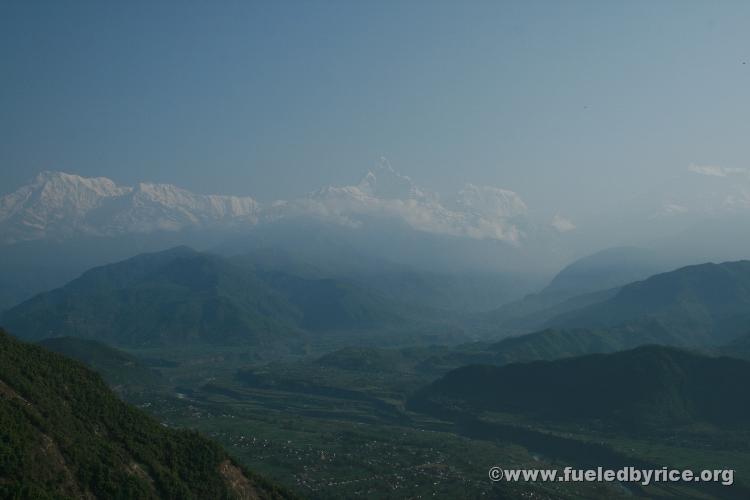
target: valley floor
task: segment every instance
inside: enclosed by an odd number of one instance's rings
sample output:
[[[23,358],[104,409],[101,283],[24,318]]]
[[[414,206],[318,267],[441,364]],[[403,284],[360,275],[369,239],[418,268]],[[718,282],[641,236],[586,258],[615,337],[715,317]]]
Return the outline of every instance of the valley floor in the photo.
[[[620,497],[681,498],[748,498],[750,473],[750,436],[713,429],[682,429],[643,436],[527,420],[503,414],[480,415],[470,421],[430,416],[404,409],[407,395],[426,381],[413,372],[392,372],[376,376],[360,370],[323,367],[309,360],[278,362],[253,368],[262,375],[243,378],[236,369],[248,367],[242,362],[229,363],[220,355],[213,358],[202,351],[199,362],[182,354],[171,367],[161,369],[166,381],[157,388],[126,391],[124,395],[169,426],[195,429],[217,440],[241,462],[307,498],[616,498]],[[489,468],[496,465],[508,469],[536,469],[632,465],[657,468],[735,468],[736,473],[734,486],[681,484],[645,486],[629,484],[565,483],[492,483],[487,476]],[[150,352],[146,355],[168,358],[169,352]]]

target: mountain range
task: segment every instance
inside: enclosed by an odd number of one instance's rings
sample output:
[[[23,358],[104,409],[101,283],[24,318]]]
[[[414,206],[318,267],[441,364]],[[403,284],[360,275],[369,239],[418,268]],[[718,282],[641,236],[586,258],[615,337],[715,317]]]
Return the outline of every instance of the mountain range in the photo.
[[[251,227],[259,224],[303,216],[323,219],[348,227],[359,227],[368,217],[386,218],[400,221],[415,230],[457,237],[497,240],[516,245],[546,241],[552,233],[577,232],[577,225],[559,213],[547,218],[541,217],[513,190],[469,183],[452,195],[443,196],[419,186],[410,178],[397,172],[386,159],[381,159],[379,164],[365,173],[359,182],[351,185],[323,187],[301,198],[261,203],[249,196],[197,194],[170,184],[144,182],[124,187],[105,177],[88,178],[56,171],[44,171],[28,183],[0,197],[0,244],[40,239],[63,239],[83,235],[113,235],[227,226]],[[675,234],[690,228],[692,223],[723,216],[744,215],[750,208],[750,179],[746,170],[694,165],[667,185],[655,187],[615,213],[607,213],[603,224],[619,224],[624,232],[633,232],[631,244],[657,238],[659,234]],[[592,219],[592,227],[599,223]]]
[[[500,273],[512,274],[501,303],[532,291],[569,253],[561,250],[573,226],[557,220],[539,222],[516,192],[492,187],[469,184],[446,199],[419,186],[384,162],[367,172],[356,185],[325,187],[300,198],[261,203],[251,197],[196,194],[169,184],[143,183],[124,187],[104,177],[88,178],[60,172],[44,171],[29,183],[0,198],[0,310],[71,280],[87,269],[127,258],[139,253],[159,251],[181,244],[230,256],[261,248],[290,253],[317,266],[338,263],[335,256],[345,254],[346,263],[360,259],[412,271],[446,275]],[[539,239],[547,241],[543,246],[532,242]]]
[[[141,183],[134,187],[116,185],[112,180],[103,177],[87,178],[61,172],[46,171],[39,174],[33,181],[0,199],[0,225],[3,243],[7,244],[22,241],[48,238],[61,239],[85,235],[105,235],[112,236],[125,233],[145,233],[160,230],[174,231],[193,226],[232,222],[256,223],[258,219],[258,205],[251,197],[197,195],[171,185],[147,183]]]
[[[626,285],[610,298],[574,311],[564,313],[549,321],[549,326],[570,327],[612,327],[634,321],[656,321],[673,334],[694,345],[713,345],[725,343],[748,331],[750,323],[750,260],[716,264],[710,263],[684,267],[670,272],[657,274],[646,279]]]
[[[634,247],[617,247],[603,250],[576,260],[559,271],[546,286],[539,291],[503,305],[487,313],[487,320],[507,330],[522,333],[541,328],[548,322],[561,314],[600,302],[616,294],[620,287],[658,273],[674,269],[679,261],[650,249]]]
[[[264,250],[228,257],[178,247],[165,251],[145,254],[90,270],[63,287],[42,293],[4,312],[0,318],[4,326],[21,332],[29,339],[65,336],[85,337],[121,346],[167,345],[185,342],[220,344],[243,343],[266,345],[282,341],[303,344],[310,333],[440,330],[451,331],[451,324],[463,324],[472,331],[506,336],[515,332],[507,324],[536,325],[547,327],[540,332],[506,340],[489,349],[493,363],[554,357],[556,351],[573,355],[630,348],[643,343],[706,347],[723,345],[748,331],[750,298],[750,261],[688,266],[611,289],[575,296],[545,309],[516,304],[515,316],[502,316],[503,310],[487,315],[457,317],[430,307],[437,296],[423,302],[405,300],[448,284],[447,290],[459,290],[447,277],[429,279],[429,275],[411,275],[394,271],[377,278],[377,272],[360,269],[339,275],[283,253]],[[584,279],[570,281],[588,291],[586,280],[595,282],[599,274],[582,273]],[[551,286],[573,273],[568,270]],[[374,268],[390,269],[379,263]]]
[[[417,187],[409,177],[399,174],[384,160],[378,167],[368,171],[358,184],[340,187],[329,186],[318,190],[303,198],[292,200],[280,200],[263,204],[248,196],[204,195],[196,194],[169,184],[140,183],[135,186],[121,186],[106,177],[87,178],[61,172],[44,171],[30,183],[0,198],[0,232],[4,244],[40,239],[61,239],[84,235],[113,235],[223,226],[251,227],[261,223],[302,216],[316,217],[350,227],[358,227],[366,217],[385,217],[401,221],[413,229],[430,233],[478,239],[491,239],[516,244],[524,237],[523,220],[529,211],[522,199],[514,192],[493,187],[468,184],[451,199],[443,202],[438,195]],[[559,217],[554,227],[562,228]]]
[[[161,252],[144,254],[121,262],[92,269],[63,287],[37,296],[5,312],[1,318],[3,326],[23,333],[24,338],[35,340],[48,337],[73,336],[94,339],[117,345],[134,346],[157,345],[176,345],[193,342],[220,344],[236,343],[269,344],[296,338],[300,343],[305,332],[356,331],[409,325],[411,319],[407,309],[376,294],[346,283],[324,278],[306,278],[278,271],[259,269],[242,260],[233,260],[183,247]]]
[[[420,369],[429,373],[442,373],[459,366],[478,363],[498,365],[539,360],[549,360],[595,353],[610,353],[647,344],[683,347],[743,357],[748,356],[748,334],[750,327],[750,260],[716,264],[709,263],[684,267],[611,289],[580,295],[544,308],[539,296],[547,298],[540,294],[509,305],[482,317],[485,322],[496,325],[494,329],[484,326],[497,335],[512,335],[495,342],[481,342],[454,347],[426,357],[420,363]]]
[[[134,255],[184,245],[229,256],[261,248],[287,252],[319,266],[345,253],[348,262],[358,259],[400,267],[399,275],[415,272],[457,276],[494,274],[493,279],[506,280],[503,293],[484,293],[485,284],[477,284],[475,297],[489,297],[480,309],[465,299],[456,309],[490,310],[537,292],[513,311],[542,310],[584,291],[572,281],[588,282],[590,292],[644,278],[644,272],[656,273],[692,263],[745,258],[750,248],[747,227],[747,177],[743,172],[696,166],[673,182],[636,203],[638,209],[600,215],[604,222],[570,220],[562,214],[541,214],[510,189],[469,183],[447,197],[423,188],[383,160],[353,185],[323,187],[300,198],[262,202],[248,196],[197,194],[170,184],[143,182],[128,187],[102,177],[89,178],[48,170],[0,199],[0,311],[43,291],[60,286],[89,268],[121,260]],[[543,283],[576,258],[613,245],[639,245],[639,249],[615,247],[577,262],[542,291]],[[617,261],[617,271],[602,272],[603,267]],[[591,279],[584,276],[587,268],[599,276]],[[451,301],[436,296],[441,308]],[[613,226],[619,227],[616,238],[610,234]],[[507,325],[523,331],[522,325]]]

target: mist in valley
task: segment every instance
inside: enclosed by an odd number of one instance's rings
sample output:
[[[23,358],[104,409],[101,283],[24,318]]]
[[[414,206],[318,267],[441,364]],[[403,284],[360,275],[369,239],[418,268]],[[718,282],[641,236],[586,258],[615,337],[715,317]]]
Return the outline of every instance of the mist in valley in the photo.
[[[343,2],[90,4],[10,3],[0,6],[0,165],[0,457],[0,498],[57,498],[747,498],[750,493],[750,402],[741,389],[750,379],[750,166],[745,148],[750,84],[746,5],[740,3],[650,2],[347,3]],[[700,480],[511,480],[507,472],[579,470],[693,471]]]

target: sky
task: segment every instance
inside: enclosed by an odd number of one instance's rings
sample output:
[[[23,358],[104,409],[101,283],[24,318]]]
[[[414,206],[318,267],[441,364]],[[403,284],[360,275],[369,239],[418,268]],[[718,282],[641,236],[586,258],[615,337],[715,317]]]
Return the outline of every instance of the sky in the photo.
[[[325,185],[354,184],[381,156],[420,185],[442,193],[452,194],[468,182],[514,190],[537,212],[565,214],[576,219],[666,183],[695,164],[744,169],[748,166],[748,118],[750,114],[750,1],[538,1],[500,2],[381,1],[377,2],[297,1],[147,2],[0,0],[0,192],[10,192],[42,170],[61,170],[86,176],[106,176],[126,185],[142,181],[169,182],[197,192],[249,195],[262,201],[299,196]]]

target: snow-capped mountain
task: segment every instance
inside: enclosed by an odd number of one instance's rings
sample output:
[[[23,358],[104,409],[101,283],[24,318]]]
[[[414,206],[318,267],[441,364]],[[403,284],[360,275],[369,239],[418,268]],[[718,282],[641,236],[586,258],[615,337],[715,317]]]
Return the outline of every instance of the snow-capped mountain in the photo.
[[[242,222],[257,223],[258,204],[250,197],[198,195],[171,185],[142,183],[135,187],[119,186],[107,178],[86,178],[66,173],[46,171],[39,174],[31,183],[0,199],[0,237],[3,244],[46,238],[62,238],[82,234],[103,236],[162,230],[178,230],[190,227]]]
[[[382,217],[400,220],[417,231],[461,237],[497,240],[516,245],[523,239],[527,208],[520,196],[513,192],[489,186],[476,186],[468,184],[451,199],[444,200],[436,193],[420,188],[408,177],[397,173],[386,160],[382,159],[380,165],[367,173],[358,184],[340,187],[329,186],[313,193],[307,198],[276,204],[276,217],[305,214],[332,219],[353,227],[359,227],[363,217]]]
[[[42,172],[29,184],[0,199],[0,239],[4,244],[47,238],[63,239],[78,234],[104,236],[161,231],[177,231],[188,228],[242,227],[302,216],[320,218],[350,227],[360,227],[363,221],[372,218],[396,219],[417,231],[476,239],[490,239],[518,245],[523,240],[527,226],[527,206],[517,193],[493,187],[468,184],[453,197],[444,202],[438,194],[420,188],[408,177],[397,173],[385,159],[378,166],[367,172],[358,184],[347,186],[328,186],[299,199],[260,204],[250,197],[196,194],[169,184],[141,183],[134,187],[120,186],[107,178],[87,178],[59,172]]]

